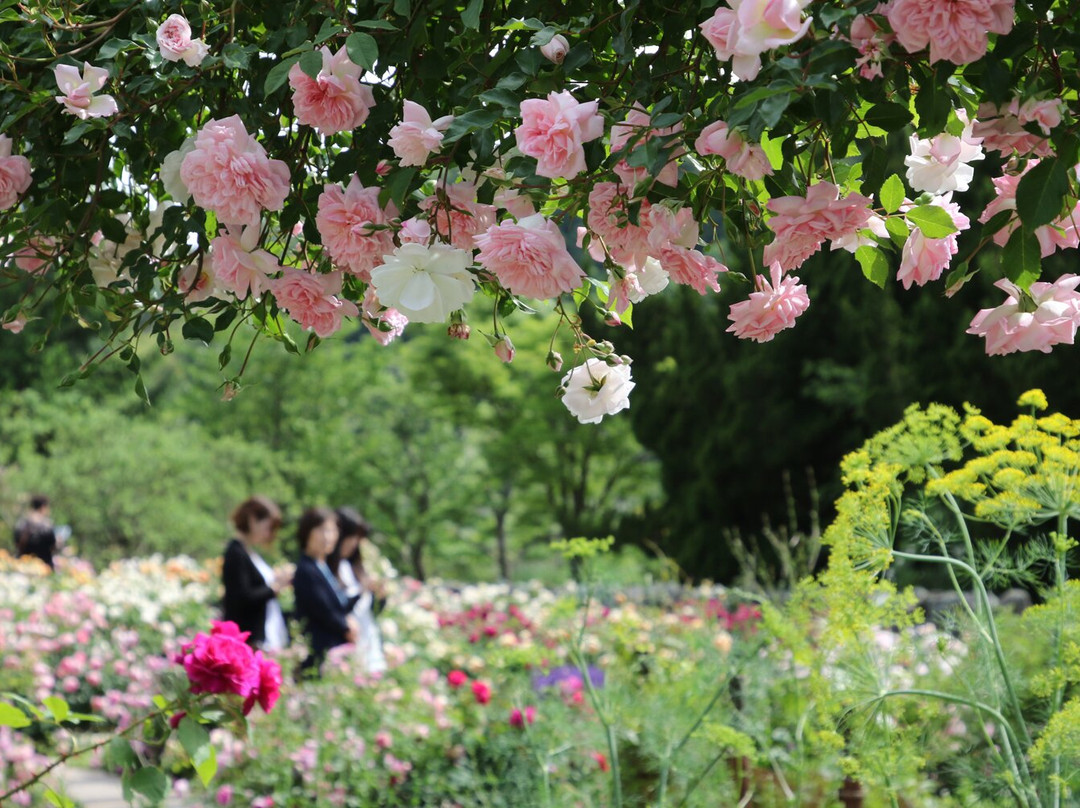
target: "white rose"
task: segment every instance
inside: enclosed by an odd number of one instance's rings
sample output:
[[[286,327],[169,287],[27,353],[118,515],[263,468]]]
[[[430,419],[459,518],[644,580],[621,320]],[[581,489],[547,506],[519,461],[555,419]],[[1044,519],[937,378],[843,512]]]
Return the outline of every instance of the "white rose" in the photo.
[[[904,159],[908,168],[906,175],[909,183],[916,190],[938,195],[953,191],[966,192],[974,176],[974,169],[968,163],[983,159],[982,139],[972,136],[972,125],[968,123],[959,137],[944,132],[930,139],[919,139],[915,134],[910,137],[911,154]]]
[[[445,322],[453,311],[462,308],[473,296],[476,287],[473,275],[469,270],[471,253],[442,244],[427,246],[415,243],[406,243],[389,255],[383,255],[384,264],[371,271],[372,284],[381,303],[388,308],[395,308],[414,322],[430,323]]]
[[[606,415],[612,415],[629,407],[629,394],[636,384],[631,380],[630,366],[626,364],[611,366],[599,358],[590,358],[583,364],[574,368],[563,377],[562,384],[564,389],[563,402],[569,411],[582,423],[598,423]]]
[[[635,273],[641,289],[645,296],[657,294],[668,286],[670,280],[670,276],[657,259],[651,257],[646,260],[641,268]],[[635,303],[640,301],[634,300]]]

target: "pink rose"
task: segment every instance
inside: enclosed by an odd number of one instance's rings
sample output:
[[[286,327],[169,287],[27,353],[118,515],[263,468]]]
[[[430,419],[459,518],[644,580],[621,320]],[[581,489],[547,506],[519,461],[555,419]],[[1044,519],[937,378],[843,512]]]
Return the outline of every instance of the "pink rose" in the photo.
[[[179,661],[183,664],[189,680],[191,693],[235,694],[246,698],[259,687],[260,669],[252,648],[245,643],[249,633],[239,631],[235,623],[227,622],[213,622],[211,634],[198,633],[193,640],[182,647]]]
[[[431,242],[432,236],[432,232],[430,224],[427,220],[412,217],[401,222],[401,228],[398,232],[398,239],[401,244],[411,243],[415,243],[427,245]]]
[[[853,20],[851,25],[849,42],[859,51],[860,56],[855,62],[861,76],[866,79],[881,78],[883,74],[881,64],[886,53],[886,48],[896,37],[892,34],[885,34],[872,17],[860,13]]]
[[[649,233],[640,223],[643,219],[647,220],[652,205],[646,200],[642,200],[639,212],[639,224],[631,224],[628,212],[628,200],[625,189],[613,183],[600,182],[595,184],[588,198],[589,209],[586,219],[587,231],[591,236],[589,252],[594,259],[602,262],[608,254],[614,262],[626,266],[641,266],[650,253]]]
[[[394,308],[386,308],[379,302],[374,287],[369,286],[362,303],[361,310],[363,323],[370,333],[380,345],[387,345],[402,334],[409,321],[407,317]]]
[[[794,196],[778,197],[770,200],[767,206],[774,215],[765,223],[776,235],[775,240],[765,247],[764,261],[770,264],[777,260],[784,269],[797,268],[827,240],[841,240],[849,237],[866,225],[871,215],[871,200],[859,194],[851,194],[841,200],[837,186],[826,182],[819,182],[809,188],[805,197]]]
[[[1013,28],[1014,0],[952,0],[945,4],[937,0],[891,0],[887,6],[886,14],[900,44],[909,52],[916,52],[929,46],[931,64],[943,59],[959,65],[975,62],[987,53],[989,33],[1006,34]]]
[[[1000,107],[988,102],[980,105],[977,117],[972,123],[972,135],[981,140],[981,147],[986,151],[997,151],[1006,157],[1011,156],[1014,151],[1019,155],[1034,154],[1040,156],[1045,156],[1051,153],[1050,144],[1046,139],[1027,131],[1019,117],[1020,105],[1015,98],[1009,105]],[[1044,112],[1042,116],[1052,121],[1052,112]]]
[[[223,224],[258,225],[261,210],[281,210],[289,190],[289,169],[283,161],[268,159],[263,147],[248,134],[240,118],[235,115],[222,120],[210,120],[198,133],[192,151],[185,156],[180,166],[180,178],[199,206],[215,212]]]
[[[361,68],[349,60],[347,50],[343,47],[332,55],[328,47],[323,47],[321,51],[323,63],[322,68],[315,79],[305,73],[298,64],[294,64],[289,70],[289,83],[293,90],[293,105],[299,122],[313,127],[323,134],[328,135],[357,128],[365,122],[375,102],[371,89],[360,82]]]
[[[471,686],[472,692],[477,703],[484,705],[488,704],[491,700],[492,692],[490,685],[481,680],[474,680]]]
[[[705,37],[712,44],[720,61],[732,60],[732,74],[743,80],[753,80],[760,70],[762,53],[780,46],[793,43],[805,35],[810,25],[810,19],[802,20],[801,13],[811,0],[727,0],[730,8],[718,7],[712,18],[698,25]]]
[[[1001,279],[994,285],[1008,294],[1007,300],[996,308],[980,310],[973,319],[967,332],[986,337],[986,351],[988,355],[1003,355],[1018,351],[1037,350],[1048,354],[1055,344],[1073,344],[1077,327],[1080,323],[1080,295],[1075,290],[1080,281],[1080,276],[1068,274],[1062,276],[1052,283],[1036,282],[1031,285],[1029,297],[1035,306],[1034,311],[1028,310],[1030,306],[1022,305],[1023,294],[1008,279]]]
[[[953,255],[958,252],[957,239],[958,233],[953,233],[943,238],[935,239],[928,238],[916,227],[911,232],[903,247],[901,265],[896,277],[907,290],[914,284],[921,286],[938,279],[949,264]],[[951,201],[951,194],[932,202],[948,212],[959,232],[970,228],[970,221],[960,210],[959,206]]]
[[[228,806],[232,803],[233,795],[233,786],[226,784],[220,787],[216,793],[215,798],[215,802],[220,806]]]
[[[437,186],[435,194],[424,199],[419,206],[429,215],[429,222],[440,237],[458,249],[471,250],[475,248],[475,237],[495,224],[495,209],[493,205],[476,202],[476,186],[469,182],[459,182],[451,185],[441,184]]]
[[[530,705],[525,707],[524,711],[519,708],[514,708],[511,712],[509,723],[511,727],[522,728],[527,724],[534,723],[536,715],[536,708]]]
[[[447,682],[450,687],[456,689],[465,684],[468,680],[467,674],[463,671],[455,669],[450,671],[447,675]]]
[[[564,60],[569,50],[569,43],[565,36],[556,33],[549,42],[540,47],[540,51],[543,56],[554,64],[561,64]]]
[[[316,225],[323,243],[335,265],[347,270],[366,282],[370,280],[370,270],[382,263],[382,255],[392,252],[394,248],[393,235],[387,224],[398,214],[391,202],[386,209],[379,207],[378,188],[365,188],[355,173],[344,191],[339,185],[326,185],[319,198]]]
[[[695,142],[695,150],[701,155],[714,154],[723,157],[730,172],[746,179],[757,180],[772,174],[773,170],[762,147],[747,143],[737,130],[729,130],[725,121],[717,121],[704,129]]]
[[[508,335],[503,334],[496,342],[494,346],[494,352],[499,360],[507,364],[512,362],[516,353],[515,348]]]
[[[48,269],[49,265],[56,257],[56,241],[53,237],[37,235],[30,238],[27,245],[18,250],[15,254],[14,263],[21,270],[32,275],[43,275]]]
[[[634,109],[629,112],[623,122],[612,126],[610,137],[610,149],[613,155],[619,152],[632,143],[630,150],[616,165],[614,170],[624,184],[632,188],[650,177],[649,168],[645,166],[633,167],[629,165],[626,158],[638,148],[654,138],[664,138],[670,149],[670,159],[655,177],[656,181],[674,187],[678,182],[678,170],[675,159],[686,152],[679,143],[672,143],[671,136],[682,131],[682,123],[660,129],[651,128],[651,118],[648,112],[636,104]]]
[[[270,286],[279,306],[304,328],[314,331],[319,338],[326,338],[340,329],[345,316],[357,317],[360,312],[355,303],[340,297],[343,273],[318,274],[286,267],[281,277],[270,282]]]
[[[514,294],[539,299],[555,298],[578,287],[584,273],[568,252],[565,240],[555,224],[538,213],[514,223],[508,221],[493,227],[475,237],[475,243],[481,249],[476,260],[496,276],[501,284]]]
[[[257,297],[270,288],[270,277],[282,269],[277,257],[267,251],[257,249],[260,232],[258,226],[247,226],[235,232],[229,228],[210,243],[210,268],[213,274],[213,285],[233,293],[240,300],[246,299],[249,294],[253,297]]]
[[[794,326],[796,318],[808,308],[810,302],[805,287],[798,283],[799,277],[785,277],[783,270],[777,261],[770,266],[771,283],[760,273],[756,278],[757,291],[751,293],[748,300],[742,301],[731,306],[729,317],[733,324],[726,331],[735,333],[737,337],[762,342],[770,341],[780,331]]]
[[[2,328],[14,334],[18,334],[21,333],[28,321],[24,313],[20,311],[14,319],[3,323]]]
[[[579,103],[568,91],[550,93],[546,99],[527,99],[519,105],[523,121],[515,130],[517,146],[524,155],[537,158],[537,175],[550,178],[571,178],[585,169],[583,143],[599,138],[603,133],[603,119],[598,113],[598,102]]]
[[[1063,102],[1059,98],[1043,100],[1039,100],[1032,98],[1023,103],[1017,111],[1018,120],[1023,125],[1033,122],[1037,123],[1044,134],[1049,135],[1051,130],[1059,125],[1062,119]]]
[[[424,106],[405,99],[403,121],[390,129],[388,144],[400,160],[400,166],[424,166],[430,154],[440,151],[445,131],[454,120],[454,116],[444,116],[433,121]]]
[[[14,207],[20,195],[27,191],[32,181],[31,167],[28,159],[21,155],[12,155],[12,140],[4,135],[0,135],[0,211]]]
[[[109,95],[93,95],[103,87],[108,77],[108,69],[96,67],[84,62],[83,72],[74,66],[62,64],[54,67],[54,74],[58,87],[63,95],[54,97],[56,101],[64,105],[65,111],[83,120],[94,117],[103,117],[115,114],[118,110],[115,99]]]
[[[270,713],[280,696],[280,692],[283,681],[280,665],[276,661],[264,657],[261,651],[255,653],[255,661],[258,667],[259,679],[257,686],[248,696],[243,707],[243,714],[247,715],[257,701],[264,713]]]
[[[709,288],[716,292],[721,291],[716,277],[719,272],[726,272],[728,268],[715,259],[705,255],[699,251],[676,246],[670,246],[661,250],[658,258],[662,267],[668,274],[671,280],[677,283],[689,286],[704,296]]]
[[[209,49],[200,39],[191,39],[192,32],[188,22],[182,15],[172,14],[157,28],[156,39],[160,53],[165,60],[175,62],[182,59],[190,67],[195,67],[200,64],[208,53]]]

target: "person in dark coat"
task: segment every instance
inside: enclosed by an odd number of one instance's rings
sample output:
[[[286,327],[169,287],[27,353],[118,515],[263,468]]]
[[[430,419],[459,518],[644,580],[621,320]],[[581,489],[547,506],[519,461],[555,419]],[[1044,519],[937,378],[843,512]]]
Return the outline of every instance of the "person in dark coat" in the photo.
[[[224,587],[223,619],[237,624],[241,631],[249,632],[248,643],[264,650],[278,650],[285,647],[289,640],[287,626],[277,595],[291,584],[288,579],[277,575],[256,549],[272,546],[281,523],[281,511],[274,502],[263,496],[253,496],[239,505],[231,517],[238,535],[230,541],[225,549],[222,576]]]
[[[44,495],[36,495],[31,498],[29,512],[17,521],[14,531],[15,550],[16,556],[32,556],[40,559],[54,570],[54,554],[58,545],[57,534],[50,516],[51,505],[48,497]]]
[[[310,649],[309,655],[302,664],[301,672],[317,672],[328,650],[346,643],[354,643],[358,636],[358,626],[350,614],[359,596],[351,597],[344,592],[326,562],[327,557],[335,547],[338,535],[337,517],[332,509],[317,506],[305,512],[299,520],[297,536],[301,553],[297,565],[293,584],[297,614],[303,622]]]

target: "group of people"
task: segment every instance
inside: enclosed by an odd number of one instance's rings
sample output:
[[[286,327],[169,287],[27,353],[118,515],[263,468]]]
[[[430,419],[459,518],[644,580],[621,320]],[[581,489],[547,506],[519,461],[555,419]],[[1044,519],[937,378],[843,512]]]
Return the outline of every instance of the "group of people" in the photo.
[[[279,650],[289,644],[288,624],[277,596],[291,585],[294,594],[295,612],[303,625],[310,651],[300,668],[302,673],[316,673],[329,649],[348,643],[354,644],[362,664],[369,673],[381,673],[386,667],[376,616],[385,601],[383,588],[364,568],[361,545],[371,535],[370,525],[352,508],[313,507],[304,512],[298,521],[297,534],[299,557],[291,579],[275,573],[259,552],[275,543],[283,519],[279,507],[267,497],[253,496],[239,505],[231,516],[237,534],[225,548],[222,576],[224,587],[223,617],[250,633],[249,643],[266,650]]]

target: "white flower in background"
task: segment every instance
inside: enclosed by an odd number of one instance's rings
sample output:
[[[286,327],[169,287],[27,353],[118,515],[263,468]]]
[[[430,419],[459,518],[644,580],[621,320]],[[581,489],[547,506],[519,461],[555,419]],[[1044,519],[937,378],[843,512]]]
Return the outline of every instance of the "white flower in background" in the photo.
[[[582,423],[599,423],[605,415],[612,415],[630,406],[629,395],[635,385],[631,378],[630,366],[626,364],[612,366],[595,357],[586,360],[583,364],[572,369],[563,378],[562,385],[564,389],[563,402],[569,411]]]
[[[382,304],[398,310],[413,322],[431,323],[445,322],[453,311],[460,309],[472,298],[475,291],[475,280],[469,268],[472,261],[470,252],[442,244],[426,245],[409,243],[401,246],[391,254],[383,256],[384,263],[371,271],[372,283]]]
[[[195,136],[186,139],[180,149],[171,152],[165,157],[160,170],[160,178],[167,194],[178,203],[186,203],[191,197],[191,193],[180,177],[180,167],[185,157],[195,149]]]
[[[918,191],[939,195],[952,191],[967,191],[974,175],[974,170],[970,163],[984,158],[982,139],[972,135],[972,124],[968,121],[959,137],[944,132],[930,139],[919,139],[915,134],[910,137],[911,154],[904,159],[908,169],[906,174],[909,184]]]

